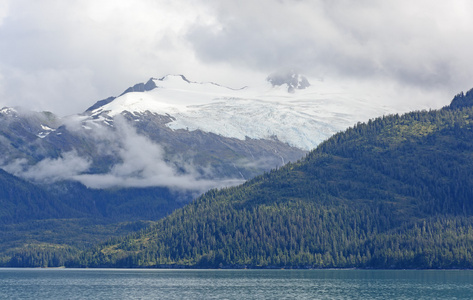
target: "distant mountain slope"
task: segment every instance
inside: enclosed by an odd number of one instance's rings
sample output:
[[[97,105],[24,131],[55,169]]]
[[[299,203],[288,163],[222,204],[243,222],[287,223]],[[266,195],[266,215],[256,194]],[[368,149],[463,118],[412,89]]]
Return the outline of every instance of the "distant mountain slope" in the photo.
[[[69,217],[73,215],[70,210],[65,213],[65,205],[42,189],[30,183],[11,175],[0,169],[0,224],[3,224],[22,221],[30,219],[40,219],[55,218],[60,216]]]
[[[70,264],[77,266],[142,266],[259,267],[361,267],[388,268],[473,268],[473,107],[467,103],[471,97],[457,96],[451,106],[438,111],[420,112],[384,117],[358,125],[334,136],[309,153],[304,159],[257,177],[240,186],[221,190],[213,190],[148,229],[116,241],[112,241],[95,250],[88,252]]]
[[[3,154],[0,160],[0,167],[12,174],[38,184],[53,184],[63,181],[79,182],[90,188],[100,189],[136,187],[159,187],[203,193],[206,189],[238,184],[272,168],[281,166],[290,161],[296,161],[329,136],[358,122],[388,113],[406,111],[409,107],[404,104],[396,106],[379,103],[374,96],[354,91],[324,82],[309,83],[308,79],[298,73],[290,72],[282,74],[276,73],[269,76],[266,82],[238,89],[229,88],[212,82],[194,82],[181,75],[168,75],[158,79],[154,78],[126,89],[121,95],[99,101],[81,114],[60,118],[51,113],[39,113],[7,108],[0,110],[0,148]]]
[[[181,207],[192,198],[192,193],[180,192],[172,192],[165,188],[152,187],[148,188],[134,188],[103,190],[88,189],[84,186],[77,183],[67,182],[44,189],[0,170],[0,266],[6,266],[51,267],[63,265],[73,255],[77,255],[79,250],[87,248],[116,236],[127,234],[141,229],[148,225],[151,220],[157,220],[169,214],[174,210]]]
[[[194,82],[182,75],[169,75],[158,79],[154,78],[126,89],[121,95],[99,101],[83,113],[60,118],[49,112],[33,112],[19,108],[4,108],[0,110],[0,167],[9,174],[3,172],[0,181],[5,196],[0,204],[0,265],[19,266],[49,266],[63,264],[67,258],[82,249],[109,238],[136,230],[169,214],[211,188],[236,185],[265,172],[301,158],[313,147],[334,133],[362,120],[388,113],[408,110],[408,105],[393,106],[381,103],[372,95],[325,82],[310,83],[304,76],[293,73],[271,75],[266,82],[238,89],[234,89],[210,82]]]
[[[133,188],[160,189],[170,199],[163,199],[173,207],[180,206],[197,195],[211,188],[235,185],[271,169],[299,159],[312,147],[333,133],[357,121],[395,109],[377,105],[343,90],[334,93],[337,89],[319,82],[311,85],[304,76],[293,73],[271,75],[263,85],[238,89],[228,88],[212,82],[203,83],[191,81],[182,75],[170,75],[132,86],[118,96],[99,101],[82,114],[60,118],[49,112],[32,112],[18,108],[5,108],[0,111],[0,166],[9,173],[33,183],[70,203],[82,203],[81,207],[97,215],[104,215],[94,208],[90,196],[74,199],[74,195],[94,195],[105,194],[110,190]],[[72,185],[75,192],[58,194],[61,190],[70,191]],[[154,211],[154,203],[149,203],[149,212]],[[129,204],[134,202],[133,197],[128,197]],[[157,219],[147,213],[146,218]],[[178,199],[179,203],[171,204]]]

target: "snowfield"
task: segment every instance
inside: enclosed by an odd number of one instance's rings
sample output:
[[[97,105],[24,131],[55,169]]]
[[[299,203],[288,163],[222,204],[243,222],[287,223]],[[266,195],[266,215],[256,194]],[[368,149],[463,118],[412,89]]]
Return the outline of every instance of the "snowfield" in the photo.
[[[428,108],[427,106],[396,102],[396,106],[391,106],[388,99],[361,91],[355,87],[343,86],[324,81],[317,81],[307,88],[297,90],[289,94],[287,85],[273,86],[268,82],[239,89],[233,89],[213,83],[201,83],[189,81],[183,75],[169,75],[159,79],[152,79],[157,87],[147,92],[130,92],[118,97],[111,102],[92,111],[92,117],[112,117],[125,111],[137,114],[148,112],[171,116],[174,120],[166,125],[172,129],[200,130],[243,140],[248,137],[254,139],[275,139],[305,150],[310,150],[335,133],[361,122],[384,115]]]

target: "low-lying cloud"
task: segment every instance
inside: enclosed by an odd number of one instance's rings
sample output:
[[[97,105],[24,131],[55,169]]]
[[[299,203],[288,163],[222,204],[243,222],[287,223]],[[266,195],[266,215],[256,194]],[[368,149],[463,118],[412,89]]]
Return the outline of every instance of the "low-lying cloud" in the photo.
[[[146,137],[137,133],[127,122],[119,117],[115,119],[116,134],[120,138],[121,146],[119,153],[122,162],[113,166],[111,170],[106,174],[81,174],[74,176],[74,179],[81,182],[89,187],[96,188],[119,187],[140,187],[163,186],[175,189],[179,189],[205,191],[213,187],[219,187],[238,184],[242,181],[229,179],[219,180],[214,180],[204,179],[192,164],[186,164],[181,161],[178,169],[173,163],[164,159],[165,153],[161,146],[154,143]]]
[[[6,171],[15,175],[32,181],[46,183],[52,183],[63,180],[70,180],[79,174],[87,171],[91,165],[91,161],[87,159],[78,156],[75,151],[73,151],[64,153],[57,158],[53,159],[51,158],[47,158],[30,167],[25,159],[20,159],[1,167]]]
[[[165,153],[161,146],[153,142],[145,136],[138,134],[134,128],[119,116],[115,120],[113,130],[104,126],[99,126],[88,132],[89,137],[96,136],[98,141],[105,136],[109,136],[106,145],[117,149],[109,149],[108,152],[117,152],[120,162],[112,166],[109,172],[105,173],[93,174],[89,171],[92,166],[92,158],[80,157],[76,151],[65,152],[55,159],[47,158],[33,165],[29,165],[25,159],[17,160],[2,167],[8,172],[31,181],[48,184],[65,180],[71,180],[80,182],[90,188],[99,189],[137,187],[152,187],[156,186],[165,187],[176,190],[185,190],[203,192],[209,189],[240,184],[244,180],[227,178],[221,179],[208,179],[210,170],[206,169],[206,173],[202,174],[192,163],[181,161],[170,161],[165,159]],[[68,128],[78,130],[79,126],[70,120]]]

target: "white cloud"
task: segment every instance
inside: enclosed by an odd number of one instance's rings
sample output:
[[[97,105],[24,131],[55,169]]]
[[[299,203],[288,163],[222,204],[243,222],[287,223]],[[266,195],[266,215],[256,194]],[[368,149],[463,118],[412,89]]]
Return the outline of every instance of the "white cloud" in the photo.
[[[140,187],[161,186],[173,189],[188,190],[192,190],[202,192],[211,188],[234,185],[244,182],[240,180],[227,179],[213,180],[203,179],[201,174],[198,173],[192,164],[188,163],[177,167],[172,161],[166,161],[164,151],[160,145],[154,143],[146,137],[136,133],[135,129],[126,123],[126,121],[117,116],[114,123],[117,130],[118,141],[120,141],[121,145],[119,153],[122,162],[116,165],[106,174],[81,174],[74,177],[74,179],[81,182],[87,186],[93,188],[126,187]]]
[[[37,182],[46,183],[51,183],[62,180],[71,180],[75,176],[88,170],[91,164],[89,160],[79,157],[74,151],[63,153],[60,157],[53,159],[47,158],[32,166],[28,165],[26,160],[23,159],[17,160],[9,164],[1,167],[6,171],[23,178]]]
[[[205,12],[183,2],[169,1],[37,1],[20,0],[8,2],[10,9],[0,29],[0,50],[2,54],[0,61],[0,73],[4,77],[0,85],[3,86],[2,101],[7,105],[12,103],[49,110],[62,114],[69,114],[83,111],[97,100],[119,94],[130,85],[164,73],[183,72],[192,64],[192,53],[185,45],[186,41],[182,37],[182,32]]]
[[[210,26],[197,26],[192,29],[189,36],[199,57],[206,61],[230,61],[270,71],[277,67],[294,66],[306,73],[319,77],[327,76],[365,80],[380,78],[422,88],[436,88],[441,87],[457,89],[469,87],[471,75],[466,77],[464,72],[473,66],[466,49],[473,49],[473,41],[469,38],[473,33],[473,21],[466,12],[473,10],[473,3],[464,1],[453,1],[437,3],[426,1],[282,1],[262,0],[253,2],[249,5],[229,5],[225,2],[218,1],[214,2],[221,30],[216,31]]]
[[[4,18],[8,15],[9,9],[9,1],[5,0],[0,0],[0,26],[2,25]]]
[[[245,180],[226,178],[213,180],[204,178],[212,177],[209,169],[203,170],[205,174],[200,174],[192,164],[179,159],[178,163],[165,159],[165,152],[160,145],[154,143],[146,137],[138,134],[134,128],[118,115],[113,122],[115,130],[105,127],[97,127],[92,131],[85,131],[90,138],[96,137],[100,147],[108,147],[106,151],[117,154],[121,161],[113,166],[109,172],[100,174],[91,174],[87,172],[92,165],[92,159],[79,156],[76,151],[67,152],[54,159],[47,158],[33,165],[29,165],[25,159],[20,159],[0,167],[6,171],[31,181],[43,183],[52,183],[65,180],[79,181],[90,188],[101,189],[105,188],[150,187],[158,186],[165,187],[175,190],[187,190],[201,193],[211,188],[230,186],[241,184]],[[80,118],[71,118],[66,125],[68,129],[80,133],[79,129],[81,122]]]
[[[364,82],[368,89],[383,85],[400,87],[400,96],[408,91],[437,91],[437,98],[471,88],[473,75],[473,61],[471,57],[473,26],[473,2],[465,0],[442,1],[374,0],[353,1],[301,0],[219,1],[186,0],[178,1],[163,0],[111,1],[0,0],[0,105],[21,105],[40,110],[50,110],[62,115],[80,112],[98,100],[120,93],[129,86],[153,76],[160,76],[170,73],[182,73],[197,81],[214,81],[234,87],[250,84],[255,77],[262,77],[280,68],[293,67],[312,77]]]

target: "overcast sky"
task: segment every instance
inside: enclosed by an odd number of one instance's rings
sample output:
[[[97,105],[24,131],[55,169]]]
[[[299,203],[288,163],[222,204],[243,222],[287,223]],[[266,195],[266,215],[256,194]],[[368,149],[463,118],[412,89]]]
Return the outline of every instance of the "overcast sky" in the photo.
[[[135,0],[131,1],[111,0],[0,0],[0,106],[25,106],[34,110],[47,110],[63,115],[81,112],[98,100],[119,94],[133,84],[169,74],[184,74],[193,81],[212,81],[235,87],[250,85],[253,80],[265,78],[269,73],[286,68],[294,68],[310,78],[355,82],[368,89],[388,87],[399,92],[399,98],[427,92],[432,98],[433,106],[438,106],[440,100],[446,103],[457,93],[473,88],[473,0],[357,0],[227,0]]]

